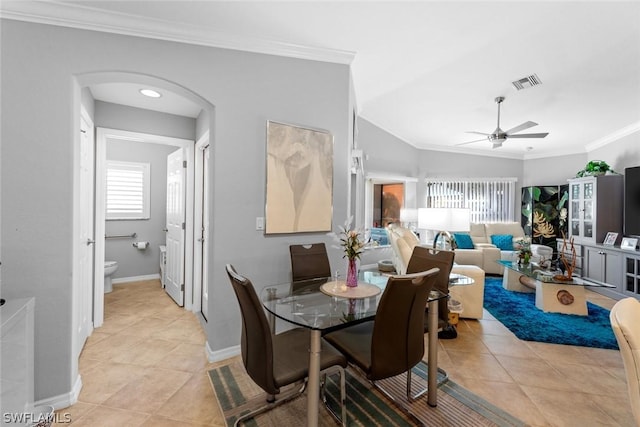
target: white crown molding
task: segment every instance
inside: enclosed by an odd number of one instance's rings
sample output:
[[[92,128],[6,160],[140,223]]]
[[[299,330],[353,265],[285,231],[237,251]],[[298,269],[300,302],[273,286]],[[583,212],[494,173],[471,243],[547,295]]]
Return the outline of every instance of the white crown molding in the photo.
[[[585,148],[589,152],[607,145],[620,139],[636,132],[640,131],[640,121],[639,121],[621,129],[613,133],[587,144]]]
[[[250,52],[349,65],[351,64],[355,56],[355,52],[305,46],[282,42],[229,34],[215,31],[202,27],[176,24],[161,20],[102,10],[94,7],[51,1],[1,1],[0,6],[0,17],[15,20],[133,36]]]
[[[557,149],[552,152],[547,151],[538,153],[534,152],[528,152],[523,155],[523,160],[539,159],[544,158],[553,158],[565,156],[582,154],[586,154],[586,150],[579,148],[568,148],[566,149]]]

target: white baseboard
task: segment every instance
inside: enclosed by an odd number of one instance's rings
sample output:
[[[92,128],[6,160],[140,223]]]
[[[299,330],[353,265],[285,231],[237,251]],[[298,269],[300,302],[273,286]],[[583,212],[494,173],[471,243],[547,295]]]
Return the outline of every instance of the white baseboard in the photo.
[[[239,355],[241,351],[240,345],[230,347],[220,350],[214,352],[210,347],[207,340],[205,347],[205,351],[207,356],[208,361],[211,363],[219,361],[233,357]]]
[[[112,283],[115,284],[130,282],[144,281],[156,279],[160,279],[160,275],[157,273],[155,274],[136,276],[117,278],[112,279]]]
[[[34,406],[48,405],[53,406],[55,410],[66,408],[73,405],[73,404],[77,403],[80,392],[82,387],[82,382],[81,377],[78,373],[74,386],[70,392],[48,398],[40,400],[34,403]]]

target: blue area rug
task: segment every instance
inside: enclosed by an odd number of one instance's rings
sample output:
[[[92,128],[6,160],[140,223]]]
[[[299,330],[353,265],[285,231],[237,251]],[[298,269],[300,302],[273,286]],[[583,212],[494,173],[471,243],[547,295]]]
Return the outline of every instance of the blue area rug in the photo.
[[[585,316],[557,313],[547,313],[535,307],[535,293],[525,293],[506,290],[502,286],[502,278],[492,277],[486,277],[485,283],[484,306],[494,317],[502,323],[521,340],[610,349],[619,349],[610,324],[609,315],[609,310],[587,302],[589,316]]]

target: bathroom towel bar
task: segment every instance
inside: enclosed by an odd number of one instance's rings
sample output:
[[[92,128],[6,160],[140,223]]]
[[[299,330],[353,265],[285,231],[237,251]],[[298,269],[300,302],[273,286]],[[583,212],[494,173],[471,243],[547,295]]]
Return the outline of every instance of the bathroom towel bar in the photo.
[[[133,232],[135,233],[133,233],[129,235],[110,235],[112,236],[105,235],[105,239],[125,238],[135,238],[137,237],[137,233]]]

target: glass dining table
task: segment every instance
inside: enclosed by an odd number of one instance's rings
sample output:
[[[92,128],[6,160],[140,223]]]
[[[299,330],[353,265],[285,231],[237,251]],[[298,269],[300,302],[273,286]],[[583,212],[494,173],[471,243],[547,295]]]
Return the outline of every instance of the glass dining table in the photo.
[[[374,319],[380,298],[385,287],[389,276],[375,271],[361,271],[357,288],[350,288],[342,281],[331,278],[321,278],[265,286],[259,294],[273,329],[276,318],[296,326],[308,329],[310,333],[309,370],[307,393],[307,425],[314,427],[318,425],[320,378],[320,363],[321,337],[327,333]],[[435,407],[437,403],[438,372],[437,361],[438,335],[434,333],[428,336],[428,379],[427,401],[430,406]],[[428,300],[428,330],[438,330],[438,301],[448,296],[438,290],[432,290]]]

